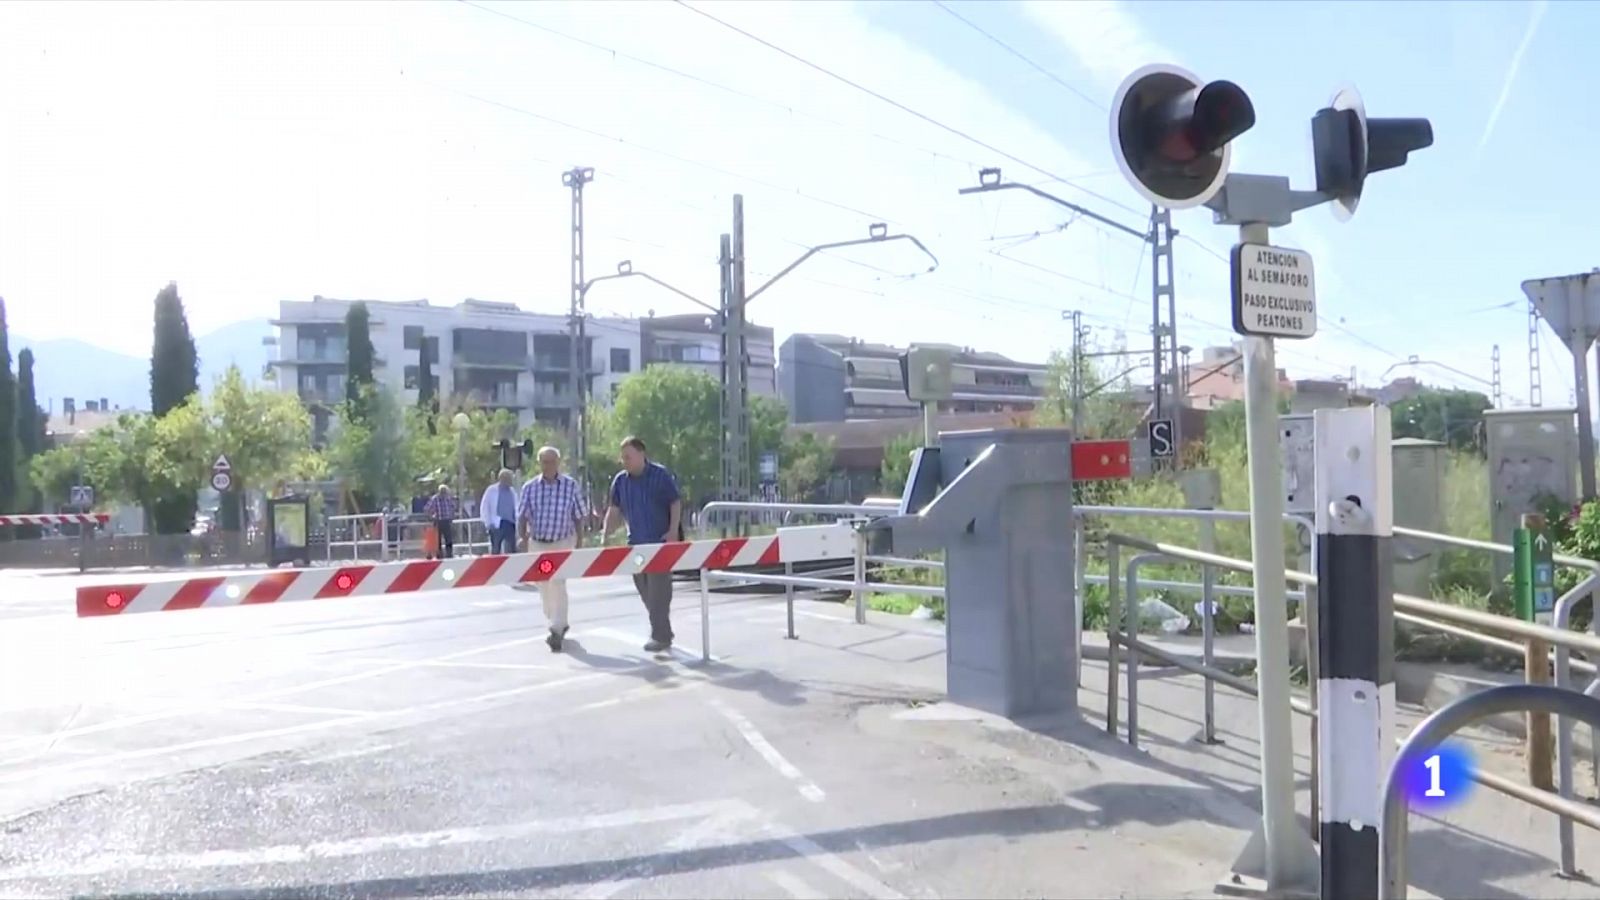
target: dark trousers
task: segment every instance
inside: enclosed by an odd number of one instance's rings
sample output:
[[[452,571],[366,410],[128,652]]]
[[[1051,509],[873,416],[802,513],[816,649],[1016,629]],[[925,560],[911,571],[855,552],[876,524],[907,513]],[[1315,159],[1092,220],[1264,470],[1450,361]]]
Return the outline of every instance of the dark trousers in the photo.
[[[440,559],[453,558],[454,534],[453,520],[443,519],[434,520],[434,526],[438,536],[438,554]]]
[[[670,620],[670,608],[673,597],[673,586],[671,573],[641,573],[632,576],[636,587],[647,610],[651,632],[651,639],[664,643],[671,643],[674,637]]]
[[[497,525],[489,530],[489,535],[491,547],[491,554],[509,554],[515,551],[516,543],[516,526],[512,522],[501,520]]]

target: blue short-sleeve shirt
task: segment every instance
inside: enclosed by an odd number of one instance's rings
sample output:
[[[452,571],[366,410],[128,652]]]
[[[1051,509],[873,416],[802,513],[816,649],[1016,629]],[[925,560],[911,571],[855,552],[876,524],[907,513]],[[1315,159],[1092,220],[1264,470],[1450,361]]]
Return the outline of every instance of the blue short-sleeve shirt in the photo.
[[[628,540],[630,544],[647,544],[661,542],[670,523],[670,506],[681,497],[674,477],[664,466],[649,460],[638,476],[631,475],[625,470],[618,472],[611,485],[610,502],[622,511],[628,527]],[[674,535],[668,539],[676,540],[678,536]]]

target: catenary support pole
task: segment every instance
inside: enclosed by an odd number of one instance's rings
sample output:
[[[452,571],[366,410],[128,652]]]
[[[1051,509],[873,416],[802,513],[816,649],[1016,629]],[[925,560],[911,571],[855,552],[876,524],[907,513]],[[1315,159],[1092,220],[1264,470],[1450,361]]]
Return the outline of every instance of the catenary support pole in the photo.
[[[571,382],[569,420],[575,473],[580,484],[587,491],[589,487],[586,467],[587,451],[585,422],[585,398],[587,383],[587,355],[583,352],[586,340],[585,315],[585,292],[583,191],[585,185],[593,180],[595,169],[579,166],[563,173],[563,183],[571,192],[571,296],[569,318],[569,359]]]
[[[1253,835],[1234,867],[1236,874],[1262,874],[1268,893],[1315,890],[1318,862],[1309,838],[1299,827],[1295,811],[1295,781],[1287,623],[1284,531],[1284,501],[1278,421],[1278,383],[1272,339],[1251,335],[1244,339],[1248,462],[1251,494],[1251,531],[1258,677],[1262,818],[1260,831]],[[1269,228],[1263,224],[1244,224],[1240,231],[1241,243],[1269,244]]]
[[[1314,413],[1315,481],[1317,546],[1319,677],[1316,686],[1320,721],[1319,772],[1321,863],[1322,900],[1365,900],[1378,894],[1379,860],[1380,787],[1391,764],[1396,743],[1393,672],[1392,481],[1391,426],[1387,406],[1319,410]]]

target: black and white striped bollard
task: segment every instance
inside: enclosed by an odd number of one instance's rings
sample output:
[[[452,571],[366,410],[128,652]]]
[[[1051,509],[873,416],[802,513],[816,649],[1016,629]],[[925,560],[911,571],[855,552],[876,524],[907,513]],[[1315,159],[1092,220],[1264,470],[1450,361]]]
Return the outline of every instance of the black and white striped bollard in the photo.
[[[1380,792],[1395,752],[1393,660],[1392,507],[1393,489],[1390,412],[1386,406],[1320,410],[1314,413],[1319,674],[1318,684],[1321,889],[1322,900],[1367,900],[1378,895]]]

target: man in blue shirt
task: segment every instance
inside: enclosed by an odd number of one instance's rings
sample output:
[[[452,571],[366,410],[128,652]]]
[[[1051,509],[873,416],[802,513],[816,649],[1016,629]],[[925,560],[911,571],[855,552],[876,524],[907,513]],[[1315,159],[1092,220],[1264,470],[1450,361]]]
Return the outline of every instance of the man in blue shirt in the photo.
[[[613,532],[619,515],[626,521],[629,544],[653,544],[681,540],[681,499],[674,477],[665,467],[648,459],[644,440],[631,436],[622,442],[620,458],[623,468],[612,481],[602,534],[606,538]],[[657,653],[669,650],[674,637],[670,621],[670,609],[673,593],[671,573],[642,573],[633,575],[634,582],[648,613],[652,638],[643,647],[648,652]]]

